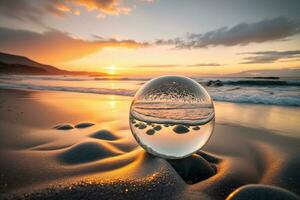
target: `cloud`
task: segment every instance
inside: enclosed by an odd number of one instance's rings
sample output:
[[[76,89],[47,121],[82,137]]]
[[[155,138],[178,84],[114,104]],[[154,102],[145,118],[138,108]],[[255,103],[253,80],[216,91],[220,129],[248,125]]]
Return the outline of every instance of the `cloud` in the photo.
[[[191,67],[206,66],[221,66],[221,64],[215,63],[199,63],[197,64],[190,65],[186,65],[187,67]]]
[[[140,2],[153,3],[155,1],[153,0],[140,0]]]
[[[132,11],[132,7],[123,5],[121,0],[47,0],[41,1],[17,0],[0,0],[0,17],[23,21],[29,21],[41,26],[48,27],[43,23],[43,18],[47,15],[52,15],[60,17],[66,17],[67,14],[80,15],[80,11],[79,8],[82,8],[88,11],[97,11],[95,17],[98,16],[98,18],[103,18],[107,15],[127,15]]]
[[[300,57],[299,57],[295,59],[281,60],[278,62],[296,62],[300,61]]]
[[[131,12],[132,8],[127,6],[122,5],[120,0],[60,0],[61,3],[64,3],[65,6],[69,2],[72,4],[82,6],[88,10],[97,10],[101,12],[106,14],[113,15],[127,14]],[[56,1],[58,0],[54,0]]]
[[[139,48],[146,47],[150,44],[138,42],[133,40],[99,39],[91,40],[86,40],[75,38],[71,36],[66,33],[55,30],[47,31],[49,32],[39,33],[23,30],[16,30],[5,28],[0,28],[0,51],[27,56],[31,58],[36,59],[42,62],[51,63],[55,63],[60,62],[67,61],[80,58],[96,52],[102,49],[107,47],[114,48]]]
[[[294,50],[292,51],[264,51],[252,52],[240,53],[237,55],[250,55],[250,56],[243,58],[244,62],[240,63],[241,64],[248,64],[267,63],[273,63],[279,60],[285,59],[289,59],[300,58],[300,50]]]
[[[0,17],[3,18],[8,18],[23,21],[30,21],[41,26],[45,26],[40,17],[44,14],[42,10],[30,4],[28,1],[24,0],[12,1],[14,0],[1,0],[0,3]]]
[[[260,43],[277,40],[283,40],[300,33],[300,20],[293,20],[283,17],[278,17],[271,19],[266,19],[258,22],[252,23],[241,23],[236,25],[232,27],[223,27],[215,30],[200,34],[190,33],[185,37],[166,40],[157,40],[154,44],[161,45],[175,45],[176,48],[192,49],[197,48],[206,48],[212,46],[225,46],[246,45],[252,43]]]
[[[156,65],[140,65],[135,67],[153,68],[159,68],[164,67],[162,68],[169,67],[211,67],[222,66],[221,64],[215,63],[196,63],[198,64],[182,65],[172,64]]]
[[[55,16],[62,17],[66,17],[68,12],[69,13],[76,15],[80,15],[80,11],[78,8],[74,8],[74,6],[69,6],[71,5],[66,4],[66,2],[61,0],[47,0],[49,1],[44,1],[44,3],[40,8],[47,14],[51,14]]]

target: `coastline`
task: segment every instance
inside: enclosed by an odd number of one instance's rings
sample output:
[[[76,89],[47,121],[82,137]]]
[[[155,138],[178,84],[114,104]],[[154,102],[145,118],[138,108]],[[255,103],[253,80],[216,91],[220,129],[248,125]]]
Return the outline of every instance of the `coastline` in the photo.
[[[216,102],[216,124],[215,131],[208,143],[198,155],[203,156],[210,167],[215,166],[216,174],[208,178],[192,184],[186,183],[167,160],[156,158],[146,153],[136,144],[129,130],[128,121],[129,106],[131,102],[131,97],[112,95],[105,95],[77,93],[0,89],[1,109],[1,139],[0,145],[1,165],[1,192],[7,199],[17,197],[12,195],[30,194],[26,199],[36,199],[37,191],[48,197],[55,194],[49,188],[57,193],[66,195],[70,197],[71,193],[89,192],[98,191],[104,198],[109,197],[111,191],[117,196],[123,194],[122,198],[131,197],[138,194],[147,197],[154,197],[164,190],[163,196],[175,199],[179,196],[194,199],[200,196],[210,199],[223,199],[236,189],[247,184],[262,184],[273,185],[284,188],[299,195],[299,185],[300,179],[297,168],[300,162],[298,158],[300,135],[297,129],[298,118],[294,116],[298,108],[294,109],[289,107],[241,104]],[[74,129],[65,131],[52,129],[56,124],[69,123],[75,125],[82,122],[91,122],[96,125],[82,129]],[[88,155],[92,154],[91,160],[84,160],[78,152],[77,148],[86,148],[90,150]],[[91,135],[102,130],[107,130],[105,138],[96,138]],[[284,123],[290,123],[287,130],[283,130]],[[142,188],[152,189],[153,194],[147,190],[143,192]],[[200,162],[201,158],[196,156],[196,161]],[[189,176],[201,176],[193,173]],[[73,186],[72,190],[64,189]],[[132,188],[133,181],[136,187]],[[171,193],[175,190],[177,195]]]

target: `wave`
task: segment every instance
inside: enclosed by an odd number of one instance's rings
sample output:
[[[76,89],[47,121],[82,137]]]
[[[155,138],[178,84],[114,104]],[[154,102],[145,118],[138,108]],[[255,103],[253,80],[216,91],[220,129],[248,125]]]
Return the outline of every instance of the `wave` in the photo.
[[[50,76],[44,75],[35,76],[37,75],[16,75],[4,76],[0,75],[0,80],[12,80],[16,81],[21,80],[35,80],[58,81],[141,81],[141,85],[145,81],[150,80],[150,78],[134,77],[124,77],[92,76],[80,76],[60,75],[56,75]],[[300,80],[290,80],[268,79],[249,79],[223,78],[217,79],[219,78],[193,78],[198,82],[203,85],[207,87],[211,81],[212,83],[218,82],[222,84],[218,85],[219,86],[259,86],[257,87],[264,86],[300,86]],[[216,86],[214,83],[210,86]]]
[[[263,87],[282,86],[300,86],[300,81],[298,80],[291,80],[287,81],[281,80],[218,80],[220,79],[215,80],[203,81],[199,82],[199,83],[205,86],[215,86],[214,82],[220,84],[217,86],[247,86],[251,87],[252,86],[259,87]]]
[[[229,81],[225,82],[225,85],[244,86],[300,86],[300,81],[287,81],[269,80],[239,80],[237,81]]]
[[[274,85],[273,81],[258,80],[253,81],[251,80],[233,80],[228,79],[222,81],[225,85],[218,87],[205,87],[214,100],[220,101],[240,103],[263,104],[287,106],[300,106],[300,92],[299,81],[285,81],[278,84]],[[66,86],[50,85],[46,83],[42,84],[33,84],[28,80],[24,83],[22,77],[14,76],[9,78],[1,78],[0,84],[0,88],[13,89],[23,89],[38,90],[55,91],[76,92],[83,93],[106,94],[112,95],[133,96],[136,91],[136,87],[127,90],[128,82],[118,80],[118,84],[123,84],[122,87],[127,89],[113,89],[103,87],[105,83],[101,88],[101,84],[95,84],[95,87],[81,87],[81,81],[75,82]],[[143,84],[141,83],[145,80],[134,83],[137,85]],[[39,77],[42,78],[50,78],[48,77]],[[83,77],[87,79],[91,77]],[[269,85],[265,85],[267,81]],[[70,77],[71,80],[75,77]]]
[[[56,91],[74,92],[85,93],[104,94],[116,95],[127,96],[133,96],[135,93],[136,92],[132,90],[118,89],[96,88],[76,87],[54,86],[50,86],[36,85],[28,84],[8,83],[0,83],[0,88],[11,89],[22,89],[37,90]]]
[[[277,96],[273,94],[261,94],[259,93],[250,95],[246,94],[246,90],[245,92],[237,93],[236,94],[232,93],[217,94],[211,93],[212,98],[217,101],[221,101],[239,103],[263,104],[270,105],[291,106],[300,106],[300,97],[298,96],[290,95],[292,96]]]

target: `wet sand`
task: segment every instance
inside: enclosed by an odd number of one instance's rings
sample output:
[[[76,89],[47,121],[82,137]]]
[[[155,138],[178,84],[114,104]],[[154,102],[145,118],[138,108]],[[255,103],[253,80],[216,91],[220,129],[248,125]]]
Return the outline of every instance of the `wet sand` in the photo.
[[[128,115],[131,98],[121,96],[37,91],[0,90],[0,186],[1,198],[8,199],[188,199],[243,199],[247,198],[262,199],[298,199],[300,194],[300,164],[299,151],[300,133],[296,126],[300,123],[299,108],[223,103],[216,102],[216,125],[214,133],[205,147],[197,153],[182,160],[167,160],[151,156],[138,146],[129,129]]]

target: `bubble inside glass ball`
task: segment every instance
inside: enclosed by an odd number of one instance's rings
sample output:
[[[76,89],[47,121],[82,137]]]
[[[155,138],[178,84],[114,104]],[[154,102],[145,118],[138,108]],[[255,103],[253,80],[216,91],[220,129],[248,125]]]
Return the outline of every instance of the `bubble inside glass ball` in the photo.
[[[152,80],[148,82],[139,89],[135,96],[130,109],[130,127],[133,134],[138,143],[148,152],[159,157],[170,159],[176,159],[186,157],[194,153],[204,146],[212,134],[214,126],[214,106],[211,98],[205,89],[197,82],[189,78],[181,76],[163,76]]]

